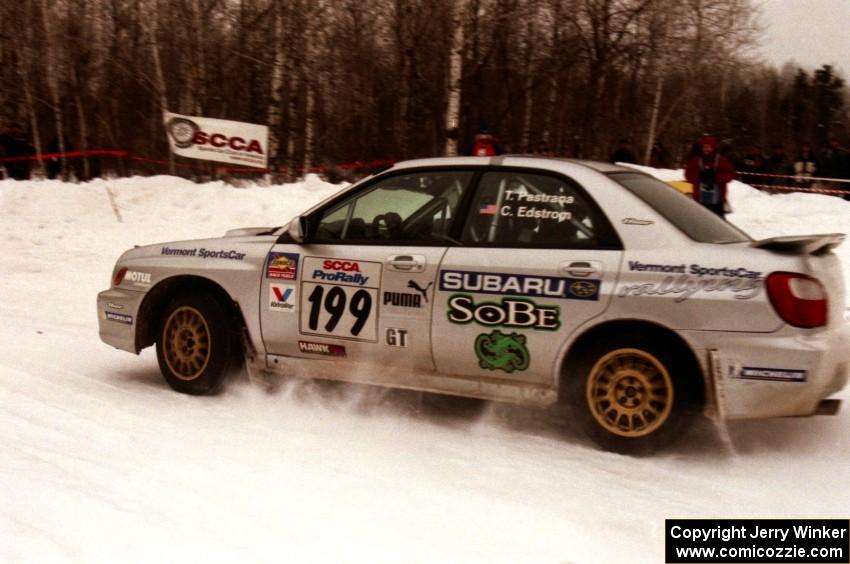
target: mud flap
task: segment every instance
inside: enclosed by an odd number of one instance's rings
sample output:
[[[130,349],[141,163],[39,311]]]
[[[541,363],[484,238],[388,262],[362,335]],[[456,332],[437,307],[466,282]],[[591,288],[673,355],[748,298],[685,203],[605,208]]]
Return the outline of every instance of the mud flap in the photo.
[[[244,366],[250,384],[259,388],[268,393],[274,393],[281,385],[279,377],[263,367],[258,361],[258,356],[248,333],[247,328],[243,326],[241,333],[241,341],[245,362]]]
[[[713,423],[719,438],[728,451],[734,455],[735,448],[728,430],[725,409],[726,402],[725,377],[723,362],[717,349],[708,350],[710,379],[706,387],[706,407],[705,414]]]

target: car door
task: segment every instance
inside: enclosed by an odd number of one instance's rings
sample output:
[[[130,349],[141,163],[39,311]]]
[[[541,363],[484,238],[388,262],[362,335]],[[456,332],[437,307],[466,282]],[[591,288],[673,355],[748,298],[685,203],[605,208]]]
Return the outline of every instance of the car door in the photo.
[[[610,300],[622,256],[622,243],[602,211],[577,183],[563,176],[519,169],[492,169],[481,176],[462,229],[461,245],[448,249],[442,261],[437,284],[432,341],[438,372],[469,377],[518,380],[525,384],[551,386],[559,352],[569,335],[579,326],[604,311]]]
[[[456,217],[459,203],[473,175],[470,170],[430,169],[386,174],[321,208],[306,219],[307,237],[304,244],[280,242],[271,249],[262,286],[261,315],[264,342],[269,355],[318,359],[330,357],[360,364],[405,367],[433,372],[430,325],[436,276],[447,245],[447,236]]]

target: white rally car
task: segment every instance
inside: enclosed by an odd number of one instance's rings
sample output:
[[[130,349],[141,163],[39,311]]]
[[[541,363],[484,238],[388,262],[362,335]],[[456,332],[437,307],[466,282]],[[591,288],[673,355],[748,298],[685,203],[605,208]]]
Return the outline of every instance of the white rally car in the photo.
[[[844,235],[776,238],[756,241],[654,178],[631,169],[601,163],[509,156],[418,160],[401,163],[352,186],[279,228],[236,229],[219,238],[148,245],[124,252],[115,266],[111,288],[97,296],[101,338],[110,345],[135,353],[154,343],[165,380],[179,392],[202,394],[217,390],[227,374],[247,362],[249,370],[350,381],[541,406],[563,401],[574,406],[575,419],[608,449],[629,450],[661,442],[690,423],[683,416],[692,406],[719,419],[809,415],[837,410],[837,400],[826,399],[846,385],[850,363],[850,329],[843,316],[844,290],[839,260],[831,251]]]

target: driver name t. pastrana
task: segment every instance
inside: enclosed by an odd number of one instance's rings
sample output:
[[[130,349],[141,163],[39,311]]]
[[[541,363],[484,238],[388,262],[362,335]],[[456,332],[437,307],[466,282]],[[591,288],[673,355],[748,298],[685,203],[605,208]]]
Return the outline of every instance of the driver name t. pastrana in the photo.
[[[511,202],[534,203],[543,203],[561,205],[566,205],[573,204],[575,200],[574,196],[569,196],[561,194],[554,195],[542,193],[533,194],[524,192],[518,192],[506,189],[505,194],[506,201]]]

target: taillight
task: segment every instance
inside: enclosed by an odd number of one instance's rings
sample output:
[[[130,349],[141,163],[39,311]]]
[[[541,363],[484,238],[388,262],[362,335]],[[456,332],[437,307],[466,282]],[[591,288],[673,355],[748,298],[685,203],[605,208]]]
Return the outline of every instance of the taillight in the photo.
[[[129,269],[125,267],[123,267],[114,274],[112,282],[113,282],[113,286],[117,286],[121,284],[128,270]]]
[[[801,274],[786,272],[774,272],[767,277],[766,284],[768,296],[772,305],[779,316],[787,323],[795,327],[810,328],[825,326],[827,322],[828,301],[825,289],[817,279]]]

